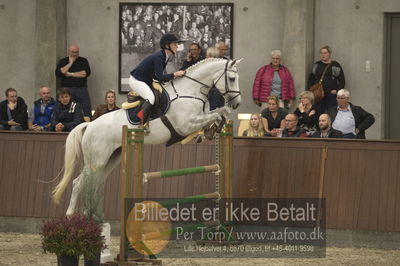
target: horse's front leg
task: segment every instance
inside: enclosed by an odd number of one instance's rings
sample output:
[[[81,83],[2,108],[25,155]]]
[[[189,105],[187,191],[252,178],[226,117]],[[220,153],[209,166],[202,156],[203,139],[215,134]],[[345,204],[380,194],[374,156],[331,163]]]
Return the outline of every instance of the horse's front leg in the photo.
[[[230,110],[229,108],[225,106],[226,107],[219,108],[207,113],[197,114],[199,115],[194,115],[189,118],[188,122],[183,130],[181,131],[185,133],[185,135],[188,135],[194,132],[202,129],[208,125],[216,121],[220,121],[222,120],[222,116],[226,116],[230,114]]]

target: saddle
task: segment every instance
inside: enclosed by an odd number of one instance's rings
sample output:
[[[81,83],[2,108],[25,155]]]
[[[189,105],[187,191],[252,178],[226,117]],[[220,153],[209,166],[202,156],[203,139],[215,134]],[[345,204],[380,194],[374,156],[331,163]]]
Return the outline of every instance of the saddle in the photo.
[[[128,110],[136,107],[142,104],[144,101],[136,92],[132,91],[130,91],[127,96],[128,101],[123,103],[122,105],[122,109]],[[152,90],[155,96],[155,102],[153,106],[153,110],[155,110],[159,109],[160,105],[161,98],[163,91],[163,89],[161,85],[158,81],[154,80],[153,81],[152,86]]]
[[[168,119],[165,115],[169,108],[170,104],[170,98],[167,92],[163,88],[159,82],[154,80],[152,84],[152,90],[155,96],[155,102],[151,111],[149,120],[153,120],[160,117],[165,126],[170,130],[172,137],[167,143],[167,147],[171,145],[182,140],[182,143],[185,144],[194,139],[198,135],[202,133],[196,132],[188,136],[182,136],[176,132],[172,125]],[[128,101],[122,104],[122,109],[126,110],[128,120],[131,124],[136,125],[140,124],[141,122],[140,118],[138,117],[138,113],[141,109],[142,104],[144,103],[144,99],[140,97],[137,93],[132,91],[127,94]],[[216,132],[220,133],[226,121],[222,121],[218,124],[213,124],[208,127],[204,129],[204,137],[210,140],[213,139]]]

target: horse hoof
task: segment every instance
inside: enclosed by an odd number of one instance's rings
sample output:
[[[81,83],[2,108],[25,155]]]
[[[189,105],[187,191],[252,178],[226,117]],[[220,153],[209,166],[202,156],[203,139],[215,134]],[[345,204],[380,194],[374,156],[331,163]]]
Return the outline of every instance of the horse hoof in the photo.
[[[74,214],[74,210],[70,209],[68,209],[66,213],[66,216],[69,217],[73,215]]]

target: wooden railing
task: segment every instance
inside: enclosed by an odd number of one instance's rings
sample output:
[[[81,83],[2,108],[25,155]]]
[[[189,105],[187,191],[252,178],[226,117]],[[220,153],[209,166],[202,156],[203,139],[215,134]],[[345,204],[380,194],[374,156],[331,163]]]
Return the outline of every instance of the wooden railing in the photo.
[[[322,195],[326,200],[326,228],[362,230],[393,231],[400,231],[400,141],[304,139],[248,138],[240,137],[234,139],[234,165],[233,196],[251,198],[280,198],[285,197],[316,198]],[[56,177],[62,169],[66,134],[47,133],[11,132],[1,131],[0,136],[0,216],[45,217],[59,216],[65,213],[69,199],[70,187],[65,194],[61,205],[57,206],[51,202],[50,193],[56,182]],[[189,167],[214,164],[214,147],[211,142],[203,144],[174,145],[168,148],[162,145],[146,145],[144,171],[151,171]],[[152,180],[146,184],[146,197],[161,198],[177,198],[206,193],[214,190],[214,176],[210,174],[196,174],[191,180],[175,176],[167,180]],[[119,169],[115,169],[105,183],[105,216],[109,219],[118,219]]]

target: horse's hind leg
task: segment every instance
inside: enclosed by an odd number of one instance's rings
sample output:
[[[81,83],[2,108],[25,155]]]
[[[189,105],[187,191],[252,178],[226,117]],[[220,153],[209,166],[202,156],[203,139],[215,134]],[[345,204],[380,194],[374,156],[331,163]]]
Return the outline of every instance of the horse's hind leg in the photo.
[[[78,177],[73,180],[73,186],[70,201],[69,206],[66,213],[67,216],[72,216],[70,215],[74,214],[77,202],[81,189],[83,175],[84,171],[82,171]]]
[[[121,155],[121,151],[119,147],[112,155],[101,172],[99,171],[95,172],[91,171],[91,172],[83,170],[80,175],[76,178],[73,181],[73,187],[71,195],[71,197],[68,209],[66,215],[68,216],[72,215],[75,211],[75,210],[79,195],[82,189],[83,182],[83,178],[85,178],[85,173],[96,175],[95,178],[98,179],[95,184],[98,186],[104,183],[105,179],[118,164],[120,161]]]

